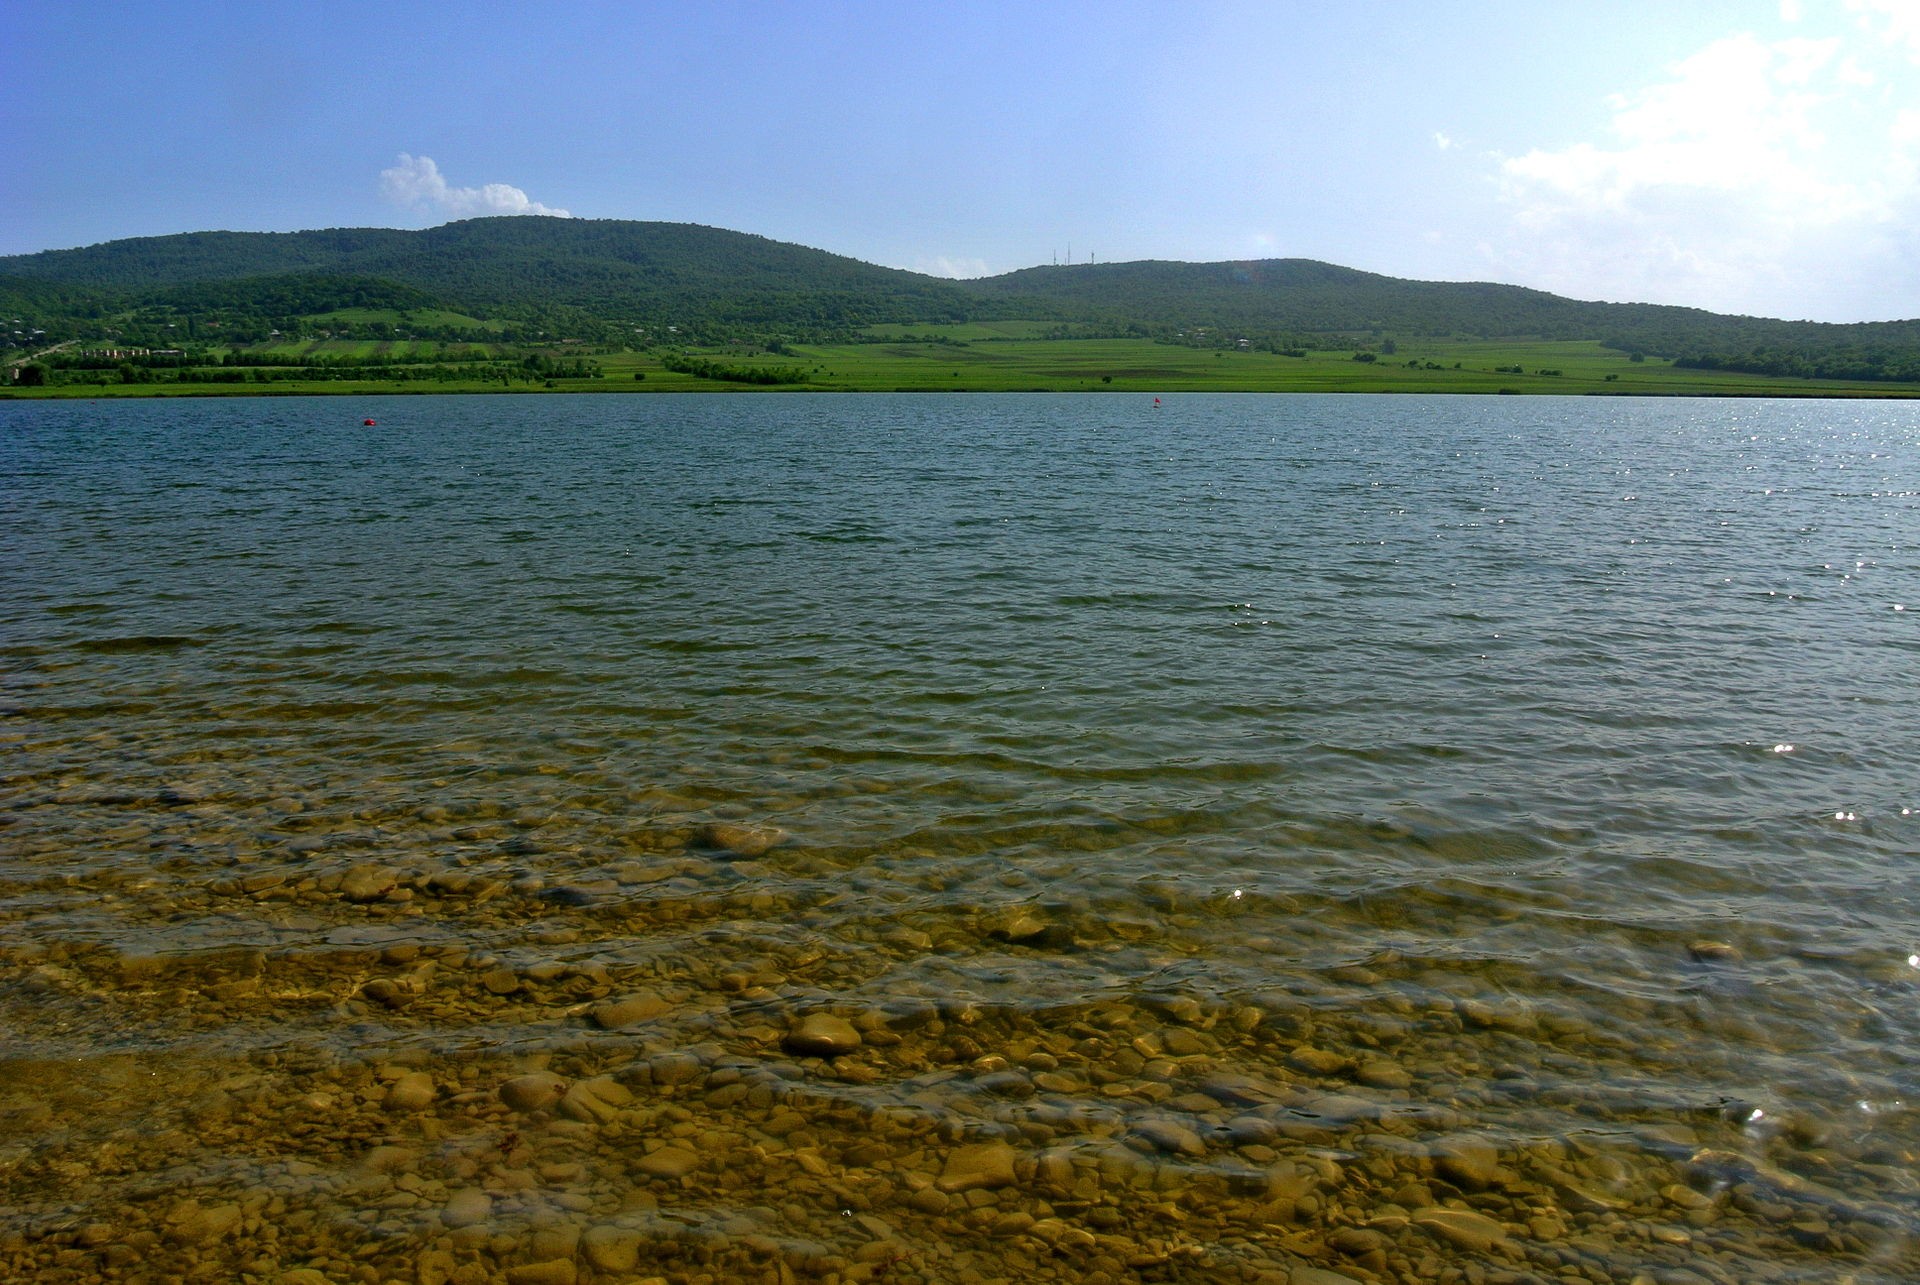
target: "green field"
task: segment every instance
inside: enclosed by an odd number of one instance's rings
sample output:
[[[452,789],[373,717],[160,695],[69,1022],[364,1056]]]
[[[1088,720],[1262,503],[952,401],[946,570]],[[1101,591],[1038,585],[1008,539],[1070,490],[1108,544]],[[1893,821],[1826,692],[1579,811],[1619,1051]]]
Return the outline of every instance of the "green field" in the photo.
[[[1361,362],[1350,347],[1291,357],[1266,352],[1193,348],[1138,339],[1047,339],[1030,337],[1051,323],[1021,322],[896,329],[948,340],[787,345],[782,353],[721,349],[688,351],[734,371],[771,368],[800,371],[801,382],[761,385],[667,370],[665,354],[635,351],[591,356],[601,373],[598,378],[427,378],[431,363],[489,356],[510,364],[537,350],[558,358],[577,351],[428,341],[301,340],[246,347],[249,356],[384,358],[395,370],[418,364],[419,381],[283,378],[269,383],[151,383],[74,385],[0,391],[0,395],[61,397],[567,391],[609,393],[741,390],[884,391],[1221,392],[1359,392],[1558,395],[1920,396],[1920,384],[1822,381],[1676,368],[1662,359],[1637,360],[1592,341],[1414,340]]]
[[[385,323],[397,330],[456,329],[478,331],[481,335],[506,329],[506,323],[496,320],[483,320],[460,313],[442,309],[425,308],[408,310],[368,308],[347,308],[308,317],[314,324],[343,326]]]
[[[1038,339],[1060,326],[1058,322],[1039,320],[1010,320],[1004,321],[960,323],[890,324],[865,327],[864,333],[877,338],[894,338],[941,337],[958,341],[1010,339]]]
[[[1068,340],[985,338],[956,343],[791,344],[784,355],[724,358],[735,366],[800,366],[808,376],[803,388],[838,391],[1125,391],[1148,393],[1194,391],[1722,395],[1759,396],[1917,396],[1920,385],[1826,382],[1682,369],[1656,359],[1640,361],[1591,341],[1439,341],[1402,343],[1396,353],[1356,362],[1353,349],[1311,352],[1304,359],[1267,353],[1197,349],[1136,339]],[[642,354],[602,358],[609,388],[724,385],[674,376]],[[631,381],[635,369],[648,372],[644,386]],[[977,327],[946,327],[949,334]]]
[[[218,353],[237,351],[264,358],[283,357],[296,361],[303,358],[357,361],[380,358],[396,363],[478,359],[504,354],[504,346],[482,342],[449,342],[426,340],[355,340],[321,339],[312,340],[273,341],[213,350]]]

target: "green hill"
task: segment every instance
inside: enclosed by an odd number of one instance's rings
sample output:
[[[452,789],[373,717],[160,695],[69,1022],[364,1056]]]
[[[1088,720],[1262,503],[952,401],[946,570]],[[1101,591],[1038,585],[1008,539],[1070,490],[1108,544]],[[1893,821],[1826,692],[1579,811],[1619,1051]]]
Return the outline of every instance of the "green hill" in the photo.
[[[89,247],[0,258],[0,276],[92,288],[118,300],[155,301],[163,289],[217,282],[251,282],[264,294],[283,289],[281,278],[324,276],[412,288],[462,311],[562,307],[606,317],[757,327],[847,327],[888,322],[960,320],[970,315],[974,299],[952,283],[762,237],[696,225],[524,217],[467,220],[421,231],[345,229],[292,233],[209,232],[111,242]]]
[[[1792,362],[1846,366],[1848,378],[1920,378],[1920,320],[1842,325],[1723,315],[1686,307],[1577,301],[1523,287],[1497,284],[1411,281],[1309,260],[1281,259],[1236,263],[1196,264],[1156,261],[1027,269],[967,284],[982,298],[1069,302],[1107,318],[1188,330],[1201,327],[1234,335],[1470,336],[1484,338],[1602,339],[1611,346],[1739,369],[1756,369],[1779,357],[1781,367],[1764,373],[1811,373],[1783,368]],[[1878,369],[1903,371],[1900,375],[1866,373]]]
[[[1174,325],[1220,327],[1248,331],[1467,333],[1488,336],[1530,334],[1552,337],[1595,334],[1602,320],[1617,321],[1618,305],[1584,303],[1525,288],[1489,283],[1413,282],[1302,258],[1243,262],[1195,263],[1152,261],[1026,269],[968,284],[984,299],[1067,299],[1106,314]],[[1660,309],[1702,320],[1713,315],[1688,309]]]
[[[1583,338],[1709,367],[1865,379],[1920,379],[1920,321],[1841,325],[1728,316],[1682,307],[1584,302],[1507,284],[1410,281],[1299,258],[1203,264],[1156,261],[1027,269],[975,281],[947,281],[753,235],[691,224],[528,217],[471,219],[420,231],[363,228],[284,233],[198,232],[0,258],[0,307],[55,320],[199,318],[239,331],[294,328],[300,318],[368,309],[450,313],[518,322],[526,333],[594,335],[607,340],[674,325],[680,337],[697,339],[849,336],[868,326],[1044,319],[1081,333],[1150,336],[1190,343],[1363,344],[1421,336]]]

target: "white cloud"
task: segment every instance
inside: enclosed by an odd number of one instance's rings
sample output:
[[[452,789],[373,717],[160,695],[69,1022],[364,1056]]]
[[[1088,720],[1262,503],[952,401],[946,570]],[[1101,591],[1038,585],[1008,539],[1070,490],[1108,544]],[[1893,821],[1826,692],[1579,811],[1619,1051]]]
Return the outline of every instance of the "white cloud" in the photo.
[[[1610,136],[1500,160],[1498,182],[1513,219],[1513,236],[1488,253],[1504,270],[1545,288],[1580,296],[1696,304],[1718,310],[1843,319],[1920,313],[1920,278],[1913,269],[1915,215],[1920,215],[1920,120],[1892,105],[1913,76],[1876,36],[1846,33],[1766,42],[1748,33],[1720,39],[1670,68],[1668,79],[1610,99]],[[1880,13],[1895,6],[1850,0],[1850,7]]]
[[[570,212],[532,201],[522,189],[498,182],[477,187],[451,187],[431,158],[400,153],[397,165],[381,172],[382,192],[389,200],[404,208],[458,218],[494,215],[539,215],[567,218]]]
[[[1444,133],[1436,131],[1431,135],[1437,149],[1443,151],[1451,150],[1454,145],[1453,140]]]
[[[1857,24],[1873,40],[1902,46],[1910,59],[1920,63],[1920,5],[1915,5],[1912,0],[1846,0],[1846,9],[1855,15]]]
[[[984,258],[947,256],[943,255],[916,260],[913,270],[929,276],[953,279],[971,279],[988,276],[991,270]]]

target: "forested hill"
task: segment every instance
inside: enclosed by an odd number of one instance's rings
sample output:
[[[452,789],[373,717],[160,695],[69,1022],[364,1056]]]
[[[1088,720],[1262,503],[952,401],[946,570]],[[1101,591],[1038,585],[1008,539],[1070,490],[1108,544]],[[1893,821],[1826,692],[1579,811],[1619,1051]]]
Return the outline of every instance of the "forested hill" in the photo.
[[[1678,306],[1584,302],[1509,284],[1408,281],[1307,259],[1198,264],[1160,261],[1030,268],[965,284],[986,300],[1058,301],[1115,318],[1145,319],[1249,333],[1518,336],[1600,339],[1625,349],[1696,359],[1740,355],[1778,358],[1779,374],[1791,360],[1882,354],[1920,375],[1920,320],[1845,325],[1725,315]]]
[[[749,234],[690,224],[513,216],[475,219],[419,231],[361,228],[285,233],[198,232],[0,258],[0,302],[22,313],[102,317],[141,308],[277,319],[349,307],[439,307],[480,316],[543,316],[681,326],[686,333],[803,336],[850,331],[869,324],[1039,318],[1140,334],[1263,338],[1463,336],[1585,338],[1692,362],[1779,373],[1920,378],[1920,321],[1835,325],[1719,315],[1688,307],[1582,302],[1507,284],[1409,281],[1302,259],[1200,264],[1156,261],[1035,268],[958,283]]]
[[[1245,330],[1446,333],[1591,337],[1600,329],[1660,322],[1688,331],[1735,319],[1687,308],[1585,303],[1518,286],[1405,280],[1301,258],[1244,262],[1194,263],[1155,261],[1030,268],[967,284],[984,298],[1069,300],[1114,315]]]
[[[0,258],[0,276],[85,286],[123,297],[145,299],[159,289],[221,281],[269,282],[289,274],[392,283],[430,293],[447,306],[483,311],[530,306],[574,308],[604,316],[798,327],[963,319],[978,305],[952,282],[748,234],[689,224],[501,216],[457,222],[426,230],[342,229],[292,233],[209,232],[111,242],[78,249]]]

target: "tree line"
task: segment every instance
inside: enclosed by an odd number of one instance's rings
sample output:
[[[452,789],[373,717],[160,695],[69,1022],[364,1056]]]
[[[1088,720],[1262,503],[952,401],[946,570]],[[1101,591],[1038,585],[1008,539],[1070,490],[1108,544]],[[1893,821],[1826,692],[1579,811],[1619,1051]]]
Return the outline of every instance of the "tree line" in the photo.
[[[809,375],[804,368],[796,366],[764,366],[727,363],[680,353],[670,353],[659,358],[664,368],[702,379],[763,385],[804,383]]]

